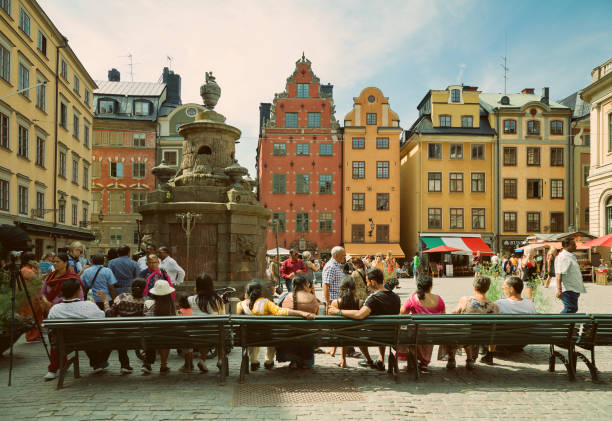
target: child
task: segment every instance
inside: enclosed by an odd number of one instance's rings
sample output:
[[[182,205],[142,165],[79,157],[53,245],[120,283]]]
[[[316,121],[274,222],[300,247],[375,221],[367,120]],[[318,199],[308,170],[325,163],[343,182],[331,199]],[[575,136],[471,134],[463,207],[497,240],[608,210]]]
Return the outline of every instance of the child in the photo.
[[[331,305],[336,307],[341,310],[359,310],[363,302],[355,297],[356,284],[352,276],[347,275],[342,278],[340,286],[340,297],[332,302]],[[346,368],[346,363],[347,347],[342,347],[341,361],[338,365],[342,368]],[[336,347],[334,347],[331,352],[330,356],[335,356]],[[365,352],[364,355],[368,355]]]

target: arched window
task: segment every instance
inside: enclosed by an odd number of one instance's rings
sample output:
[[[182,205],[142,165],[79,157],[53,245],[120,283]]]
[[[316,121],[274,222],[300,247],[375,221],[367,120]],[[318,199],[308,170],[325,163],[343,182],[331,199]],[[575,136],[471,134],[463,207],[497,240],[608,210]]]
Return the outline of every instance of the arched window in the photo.
[[[606,234],[608,234],[612,233],[612,196],[610,197],[609,197],[606,203],[605,211],[606,223]]]

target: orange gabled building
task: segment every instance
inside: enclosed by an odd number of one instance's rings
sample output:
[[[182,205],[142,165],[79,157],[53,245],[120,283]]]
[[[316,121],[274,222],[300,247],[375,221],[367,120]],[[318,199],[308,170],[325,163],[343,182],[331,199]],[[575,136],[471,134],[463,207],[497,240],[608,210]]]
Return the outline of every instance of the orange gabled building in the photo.
[[[310,61],[303,56],[296,63],[294,72],[287,80],[284,92],[275,94],[273,103],[262,103],[260,107],[260,132],[256,161],[259,186],[258,197],[263,206],[272,211],[272,221],[278,219],[279,231],[279,247],[306,250],[326,255],[335,246],[341,243],[342,220],[341,216],[342,186],[342,148],[338,123],[334,114],[333,85],[321,85],[318,77],[313,73]],[[267,250],[276,247],[274,225],[270,224],[266,242]]]

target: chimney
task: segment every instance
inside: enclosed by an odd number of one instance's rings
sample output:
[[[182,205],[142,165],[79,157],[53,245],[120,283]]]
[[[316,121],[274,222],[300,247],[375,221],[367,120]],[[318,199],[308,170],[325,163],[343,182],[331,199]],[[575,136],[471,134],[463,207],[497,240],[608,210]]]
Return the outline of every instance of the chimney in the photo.
[[[321,96],[327,96],[332,97],[333,93],[333,85],[332,85],[328,83],[327,85],[321,85],[320,88]]]
[[[177,105],[181,105],[181,79],[180,75],[175,73],[167,67],[164,67],[163,72],[163,81],[166,85],[166,102]]]
[[[270,120],[271,108],[272,104],[270,103],[260,103],[259,112],[259,131],[260,137],[262,133],[262,129],[266,122]]]
[[[117,69],[113,68],[112,69],[108,71],[108,81],[112,81],[119,82],[120,80],[120,73]]]
[[[542,95],[541,102],[547,104],[549,104],[549,91],[550,91],[549,87],[544,87],[542,90]]]
[[[463,91],[477,91],[478,89],[478,87],[476,86],[463,86]]]
[[[534,94],[534,88],[526,88],[521,91],[522,94]]]

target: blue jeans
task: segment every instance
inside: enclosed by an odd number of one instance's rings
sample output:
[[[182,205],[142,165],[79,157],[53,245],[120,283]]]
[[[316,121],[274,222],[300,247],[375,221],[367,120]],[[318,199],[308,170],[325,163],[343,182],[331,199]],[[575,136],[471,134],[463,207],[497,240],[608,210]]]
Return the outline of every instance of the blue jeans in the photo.
[[[561,300],[563,303],[564,307],[561,313],[576,313],[578,310],[578,299],[581,294],[573,291],[563,291],[562,294]]]
[[[286,287],[288,292],[291,292],[292,290],[292,280],[288,279],[285,279],[285,281]]]

